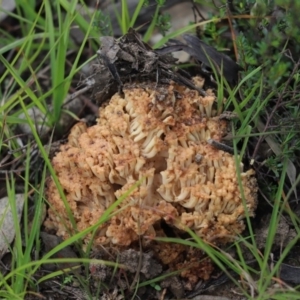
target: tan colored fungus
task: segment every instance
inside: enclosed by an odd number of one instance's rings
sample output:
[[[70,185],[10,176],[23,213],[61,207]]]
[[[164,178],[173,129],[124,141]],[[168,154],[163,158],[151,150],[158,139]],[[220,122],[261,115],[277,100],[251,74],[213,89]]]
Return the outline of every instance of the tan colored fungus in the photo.
[[[78,230],[82,230],[96,223],[106,209],[133,186],[139,179],[144,179],[139,187],[134,190],[119,206],[118,211],[111,220],[98,229],[94,241],[94,246],[111,243],[122,246],[129,245],[141,235],[156,236],[155,224],[162,219],[172,227],[182,230],[188,227],[195,231],[204,240],[212,242],[228,242],[244,229],[245,207],[252,216],[256,206],[256,183],[252,170],[244,171],[243,166],[239,166],[245,203],[243,202],[237,177],[236,163],[233,155],[215,148],[206,141],[210,139],[220,141],[227,130],[227,121],[219,118],[215,108],[216,96],[208,89],[204,98],[198,92],[175,84],[166,85],[158,89],[153,84],[145,83],[138,86],[124,86],[124,99],[116,93],[106,105],[100,108],[100,115],[96,125],[88,128],[83,122],[77,124],[72,128],[67,144],[61,146],[60,152],[54,157],[52,162],[76,222]],[[53,180],[49,180],[47,191],[47,199],[50,205],[48,217],[45,223],[46,228],[55,230],[57,235],[68,238],[73,231],[66,209]],[[90,235],[84,241],[89,242]]]

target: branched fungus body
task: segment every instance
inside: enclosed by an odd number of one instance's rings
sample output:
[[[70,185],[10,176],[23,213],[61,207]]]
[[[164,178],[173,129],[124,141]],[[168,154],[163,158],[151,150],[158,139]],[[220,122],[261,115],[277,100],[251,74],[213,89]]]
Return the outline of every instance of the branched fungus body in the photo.
[[[88,128],[83,122],[77,124],[72,128],[67,144],[61,146],[60,152],[55,156],[52,162],[79,231],[96,223],[106,209],[133,186],[138,180],[142,180],[140,186],[124,199],[111,219],[99,228],[94,238],[93,245],[104,244],[129,245],[141,235],[156,236],[156,224],[163,220],[172,227],[183,230],[187,227],[192,229],[204,240],[216,243],[229,241],[244,229],[243,219],[246,211],[252,216],[256,206],[256,183],[252,170],[244,171],[242,165],[237,170],[234,156],[210,145],[207,141],[211,139],[220,141],[227,129],[227,121],[219,118],[215,106],[216,97],[210,90],[206,90],[206,97],[201,96],[198,92],[176,84],[164,85],[157,87],[150,83],[145,83],[134,86],[125,85],[123,97],[116,93],[108,103],[100,108],[100,115],[96,125]],[[56,230],[57,235],[68,238],[73,231],[66,209],[53,180],[49,180],[47,191],[47,198],[50,204],[49,214],[44,226]],[[87,235],[86,242],[91,237]]]

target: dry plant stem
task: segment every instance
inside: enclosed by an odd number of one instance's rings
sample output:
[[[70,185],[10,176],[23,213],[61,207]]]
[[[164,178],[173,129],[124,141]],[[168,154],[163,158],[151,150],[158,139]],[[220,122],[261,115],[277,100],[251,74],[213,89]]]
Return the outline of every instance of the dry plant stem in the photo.
[[[195,23],[197,23],[196,13],[194,12],[198,12],[197,13],[200,17],[201,18],[200,22],[205,20],[205,17],[204,17],[199,9],[193,0],[191,0],[192,8],[193,10]]]
[[[71,101],[76,97],[80,96],[83,100],[85,105],[94,113],[92,114],[98,115],[98,110],[99,110],[98,106],[93,103],[89,98],[83,95],[83,93],[91,89],[94,86],[88,86],[84,88],[78,91],[77,91],[72,87],[71,86],[71,90],[73,93],[65,104],[69,103]]]
[[[229,7],[228,5],[226,6],[228,21],[229,25],[231,33],[231,34],[233,45],[236,60],[237,62],[239,55],[238,57],[238,52],[236,42],[236,37],[234,29],[232,23],[232,15]]]
[[[23,162],[23,158],[25,158],[27,154],[26,152],[27,145],[13,151],[9,151],[7,155],[3,159],[0,164],[1,169],[2,168],[6,167],[11,166],[11,168],[15,168],[12,170],[0,170],[0,173],[4,174],[9,173],[17,173],[21,172],[25,170],[25,167],[22,167],[18,169],[16,169],[20,163],[21,164]],[[5,162],[11,158],[11,154],[19,151],[22,151],[22,153],[21,155],[15,158],[11,161],[5,164],[1,164],[4,162]],[[32,152],[37,149],[35,145],[31,146],[31,152]],[[18,136],[16,136],[12,137],[9,139],[14,138]],[[9,140],[8,138],[6,141]],[[21,136],[23,135],[18,135]],[[21,150],[26,150],[24,151]]]
[[[208,139],[210,140],[207,140],[207,143],[211,145],[217,149],[218,149],[231,154],[234,154],[234,149],[231,147],[225,144],[219,142],[212,139]]]
[[[299,68],[300,64],[300,58],[297,63],[294,67],[292,72],[290,76],[286,82],[284,87],[280,94],[275,106],[273,108],[270,114],[268,115],[266,123],[263,131],[262,131],[254,150],[251,158],[255,160],[255,158],[259,149],[260,145],[264,139],[264,133],[268,130],[269,126],[270,123],[275,113],[281,104],[283,97],[284,93],[285,94],[288,87],[295,74]]]
[[[165,289],[167,288],[163,289],[162,294],[161,292],[160,300],[164,300],[165,294],[166,296],[167,289]]]
[[[79,96],[80,96],[86,92],[93,88],[95,83],[90,85],[89,85],[81,89],[76,91],[75,89],[71,87],[71,91],[74,92],[66,98],[65,105],[69,103],[74,99]]]

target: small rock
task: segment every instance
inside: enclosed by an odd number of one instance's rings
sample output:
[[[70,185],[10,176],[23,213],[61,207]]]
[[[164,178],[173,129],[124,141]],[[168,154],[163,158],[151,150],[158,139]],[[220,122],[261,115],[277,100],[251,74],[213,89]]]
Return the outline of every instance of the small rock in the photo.
[[[41,232],[40,235],[44,244],[44,252],[48,253],[49,252],[63,241],[58,237],[54,235],[49,234],[45,232]],[[77,258],[77,256],[70,246],[68,246],[64,248],[55,253],[52,258]],[[69,263],[65,262],[67,263],[61,263],[58,265],[58,269],[60,269],[71,268],[79,265],[79,263]],[[53,265],[48,264],[43,266],[45,267],[43,268],[51,270],[56,269],[56,267],[53,263]]]

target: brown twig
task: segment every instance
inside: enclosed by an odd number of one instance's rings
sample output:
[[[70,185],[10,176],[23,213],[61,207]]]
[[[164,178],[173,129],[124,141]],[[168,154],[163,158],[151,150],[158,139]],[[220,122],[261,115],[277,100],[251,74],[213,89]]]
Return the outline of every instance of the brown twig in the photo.
[[[236,36],[235,31],[232,24],[232,15],[230,10],[227,4],[226,8],[227,12],[227,16],[230,29],[233,45],[235,55],[236,59],[236,61],[237,61],[239,57],[238,55],[238,51],[236,43]]]

